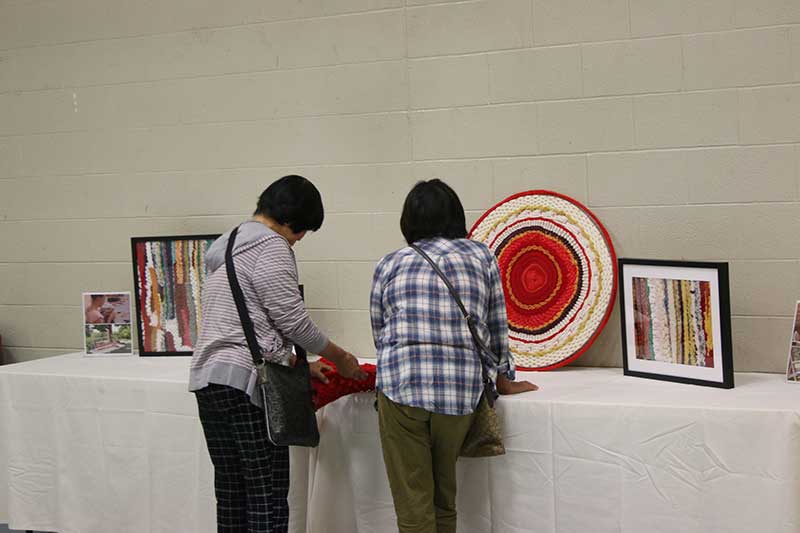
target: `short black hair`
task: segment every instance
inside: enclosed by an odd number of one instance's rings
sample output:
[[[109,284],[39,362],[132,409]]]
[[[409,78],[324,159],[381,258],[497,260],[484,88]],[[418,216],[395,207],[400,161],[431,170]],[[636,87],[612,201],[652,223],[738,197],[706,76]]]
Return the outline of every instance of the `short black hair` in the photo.
[[[324,219],[324,210],[319,190],[307,179],[298,175],[288,175],[277,180],[264,190],[260,196],[254,215],[260,215],[268,217],[280,224],[289,226],[293,232],[298,233],[309,230],[316,231],[321,227]]]
[[[407,195],[404,205],[400,223],[403,236],[408,244],[424,239],[439,237],[451,239],[465,238],[467,234],[464,209],[458,196],[452,188],[439,179],[418,182]]]

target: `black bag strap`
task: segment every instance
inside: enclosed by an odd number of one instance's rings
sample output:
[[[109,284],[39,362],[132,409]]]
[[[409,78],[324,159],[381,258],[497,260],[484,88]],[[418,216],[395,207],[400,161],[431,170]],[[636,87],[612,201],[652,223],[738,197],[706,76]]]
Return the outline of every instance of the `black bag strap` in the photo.
[[[237,309],[240,320],[251,355],[256,366],[263,364],[264,360],[257,339],[254,326],[245,303],[244,295],[238,280],[235,270],[232,253],[239,228],[239,225],[230,232],[225,255],[225,260],[227,275],[229,283]]]
[[[232,230],[228,240],[225,256],[225,260],[227,275],[229,283],[237,309],[240,320],[251,355],[256,366],[264,364],[264,359],[256,335],[254,326],[245,302],[245,298],[237,277],[233,260],[233,249],[240,225]],[[305,350],[297,348],[296,353],[298,360],[305,360],[306,356]]]
[[[429,264],[445,284],[466,320],[470,333],[477,348],[490,357],[496,362],[499,362],[499,358],[486,344],[480,337],[477,332],[476,324],[478,320],[476,316],[468,312],[456,290],[450,281],[434,261],[430,257],[427,253],[415,244],[410,244],[410,247],[429,263]],[[485,366],[481,358],[481,365],[484,384],[490,383]],[[493,399],[490,399],[490,403],[493,403]]]

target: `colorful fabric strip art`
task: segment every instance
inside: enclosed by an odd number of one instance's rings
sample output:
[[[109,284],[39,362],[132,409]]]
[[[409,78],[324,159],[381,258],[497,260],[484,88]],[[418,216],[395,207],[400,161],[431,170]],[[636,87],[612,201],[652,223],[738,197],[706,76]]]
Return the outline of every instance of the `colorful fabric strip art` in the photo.
[[[216,237],[212,236],[197,237],[157,238],[134,238],[133,248],[136,276],[137,315],[139,327],[139,341],[140,351],[143,355],[163,353],[191,353],[196,343],[202,312],[200,294],[205,275],[205,253]]]
[[[634,326],[636,349],[637,359],[712,368],[714,367],[713,330],[711,307],[711,284],[707,281],[642,278],[633,277],[633,286]]]

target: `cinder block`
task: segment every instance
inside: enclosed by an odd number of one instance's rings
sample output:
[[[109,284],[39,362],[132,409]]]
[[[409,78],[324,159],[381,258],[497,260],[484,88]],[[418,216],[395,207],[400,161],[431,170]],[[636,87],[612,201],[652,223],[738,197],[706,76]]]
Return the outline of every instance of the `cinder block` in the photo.
[[[212,30],[205,30],[53,46],[18,49],[7,53],[15,74],[8,78],[0,75],[0,91],[62,87],[161,80],[195,76],[229,74],[287,68],[307,67],[402,58],[405,52],[402,15],[399,10],[302,21],[294,21]],[[318,46],[323,41],[328,46]]]
[[[794,237],[796,222],[800,214],[800,207],[796,204],[751,204],[747,205],[731,205],[647,208],[639,219],[638,226],[641,249],[646,256],[657,258],[697,260],[796,260],[800,255],[800,242]]]
[[[800,22],[800,4],[793,0],[736,0],[736,20],[738,27],[750,27],[791,24]]]
[[[605,99],[538,103],[540,133],[539,138],[540,152],[544,154],[551,153],[566,153],[617,150],[629,149],[634,146],[633,110],[630,98]]]
[[[740,316],[758,316],[791,317],[800,293],[800,261],[731,261],[730,266],[731,300],[732,314]],[[790,335],[789,329],[780,336],[788,343]]]
[[[798,174],[795,148],[791,146],[764,146],[690,150],[686,152],[687,163],[686,174],[689,186],[689,203],[752,202],[788,202],[798,200]]]
[[[682,205],[688,202],[689,181],[686,171],[686,154],[680,151],[654,151],[644,152],[593,154],[588,156],[588,178],[589,204],[594,207],[613,206],[641,206]]]
[[[358,357],[374,357],[376,353],[372,339],[369,311],[333,310],[311,310],[310,315],[324,333],[332,340]]]
[[[0,94],[0,135],[17,135],[41,132],[54,132],[75,130],[84,127],[85,122],[75,108],[72,91],[55,90],[42,92],[26,93],[12,93]]]
[[[80,218],[92,218],[97,216],[91,208],[87,194],[92,178],[100,181],[114,177],[106,175],[97,175],[90,178],[83,176],[62,176],[47,178],[19,178],[0,181],[0,207],[3,211],[3,215],[0,219],[13,220]]]
[[[647,216],[648,210],[640,208],[620,208],[616,207],[606,208],[589,206],[604,226],[610,235],[618,257],[648,257],[650,253],[642,243],[642,236],[638,228],[642,218]]]
[[[736,144],[738,140],[738,127],[737,120],[738,98],[736,91],[708,92],[634,97],[634,103],[636,126],[636,146],[642,148],[656,148]]]
[[[416,112],[411,114],[414,159],[429,159],[462,158],[509,155],[529,155],[537,153],[537,124],[535,103],[515,105]]]
[[[371,261],[369,262],[349,262],[337,263],[335,273],[338,279],[339,301],[339,308],[349,310],[369,310],[371,285],[376,263]],[[332,274],[329,268],[328,277]]]
[[[8,221],[0,224],[0,245],[5,246],[4,261],[12,263],[41,262],[59,263],[68,262],[84,263],[103,262],[127,262],[131,260],[130,237],[136,236],[201,234],[222,233],[242,221],[240,216],[215,217],[207,216],[182,218],[150,218],[89,220]]]
[[[15,177],[23,174],[23,167],[21,155],[20,142],[20,138],[0,138],[0,179]]]
[[[48,305],[44,306],[0,305],[0,321],[3,325],[3,344],[11,346],[54,348],[63,348],[67,346],[83,346],[82,316],[79,295],[76,303],[70,307]],[[63,353],[72,350],[63,350]]]
[[[306,305],[309,309],[337,309],[339,305],[339,279],[336,275],[336,264],[325,262],[298,262],[299,280],[304,286],[304,297]]]
[[[407,163],[398,164],[318,167],[308,170],[308,176],[318,187],[322,195],[327,213],[371,213],[400,210],[405,195],[413,184],[411,165]]]
[[[494,53],[489,55],[490,97],[492,102],[510,102],[573,98],[582,96],[581,63],[579,46],[563,46]]]
[[[178,2],[166,2],[158,4],[158,16],[153,16],[152,11],[138,4],[119,0],[75,0],[64,4],[51,4],[35,2],[8,2],[0,6],[0,48],[12,48],[38,45],[187,31],[199,28],[219,27],[360,12],[364,11],[402,7],[402,0],[349,0],[345,2],[334,2],[323,0],[272,0],[268,3],[256,2],[238,2],[226,4],[211,1],[195,2],[190,9]]]
[[[742,144],[752,144],[794,142],[800,141],[800,86],[787,86],[785,87],[770,87],[741,90],[740,95],[740,118],[741,140]]]
[[[583,155],[575,156],[551,156],[494,160],[494,202],[498,202],[516,193],[525,191],[538,189],[551,190],[574,198],[582,202],[586,202],[586,161]]]
[[[372,228],[371,251],[371,260],[376,261],[380,260],[386,254],[407,246],[400,227],[400,213],[383,213],[373,215],[371,223]],[[469,229],[469,220],[467,220],[467,225]]]
[[[411,107],[415,109],[451,107],[486,104],[489,102],[489,89],[487,57],[482,54],[476,55],[413,60],[409,62],[410,92]]]
[[[466,160],[462,161],[415,162],[410,166],[414,184],[420,180],[427,180],[437,178],[441,179],[454,189],[466,210],[475,209],[485,209],[489,206],[492,199],[492,162],[488,160]],[[405,196],[411,188],[410,186],[399,197],[399,201],[391,211],[401,211]]]
[[[792,325],[792,320],[788,318],[762,317],[732,317],[734,369],[739,372],[772,372],[785,374],[787,370],[789,351],[789,343]]]
[[[0,276],[5,281],[0,288],[0,303],[8,305],[41,306],[62,306],[71,308],[66,312],[73,320],[80,316],[81,296],[83,292],[120,292],[133,290],[133,277],[130,257],[127,262],[109,263],[92,263],[88,262],[66,263],[8,263],[0,265]]]
[[[630,0],[631,29],[633,37],[637,37],[674,34],[687,34],[732,29],[736,27],[735,22],[736,11],[735,0]]]
[[[537,45],[620,39],[629,38],[628,0],[533,0],[533,24],[534,41]]]
[[[604,329],[584,355],[579,358],[573,365],[578,366],[607,367],[622,367],[622,345],[618,298],[615,298],[614,307],[607,323]]]
[[[792,61],[792,80],[796,82],[800,80],[800,28],[793,26],[788,29],[789,35],[789,39],[790,53]]]
[[[679,91],[682,86],[682,65],[681,42],[679,37],[662,38],[582,45],[584,92],[586,96],[592,96]]]
[[[377,238],[371,215],[367,214],[333,214],[326,217],[326,223],[321,231],[309,235],[295,247],[298,260],[321,262],[360,260],[361,261],[373,260],[375,244]]]
[[[788,33],[787,28],[767,28],[769,29],[746,30],[718,33],[684,36],[684,80],[686,89],[700,89],[734,87],[774,84],[790,82],[793,76],[792,72]]]
[[[409,8],[407,12],[408,53],[410,57],[417,57],[480,52],[524,47],[532,45],[530,31],[531,3],[527,0],[482,0],[477,2],[466,2]]]

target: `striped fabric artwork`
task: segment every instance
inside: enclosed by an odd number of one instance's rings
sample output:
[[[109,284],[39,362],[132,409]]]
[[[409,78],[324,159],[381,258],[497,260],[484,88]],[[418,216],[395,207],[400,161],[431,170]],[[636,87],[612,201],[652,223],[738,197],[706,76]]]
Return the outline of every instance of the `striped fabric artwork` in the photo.
[[[201,316],[200,292],[205,276],[205,255],[214,238],[186,239],[165,238],[164,240],[150,240],[136,239],[134,246],[134,265],[136,272],[136,298],[140,340],[139,345],[142,354],[191,352],[196,343]]]
[[[643,360],[651,360],[669,363],[714,368],[714,358],[713,325],[711,307],[711,284],[707,281],[642,278],[633,277],[634,327],[635,331],[636,357]]]

